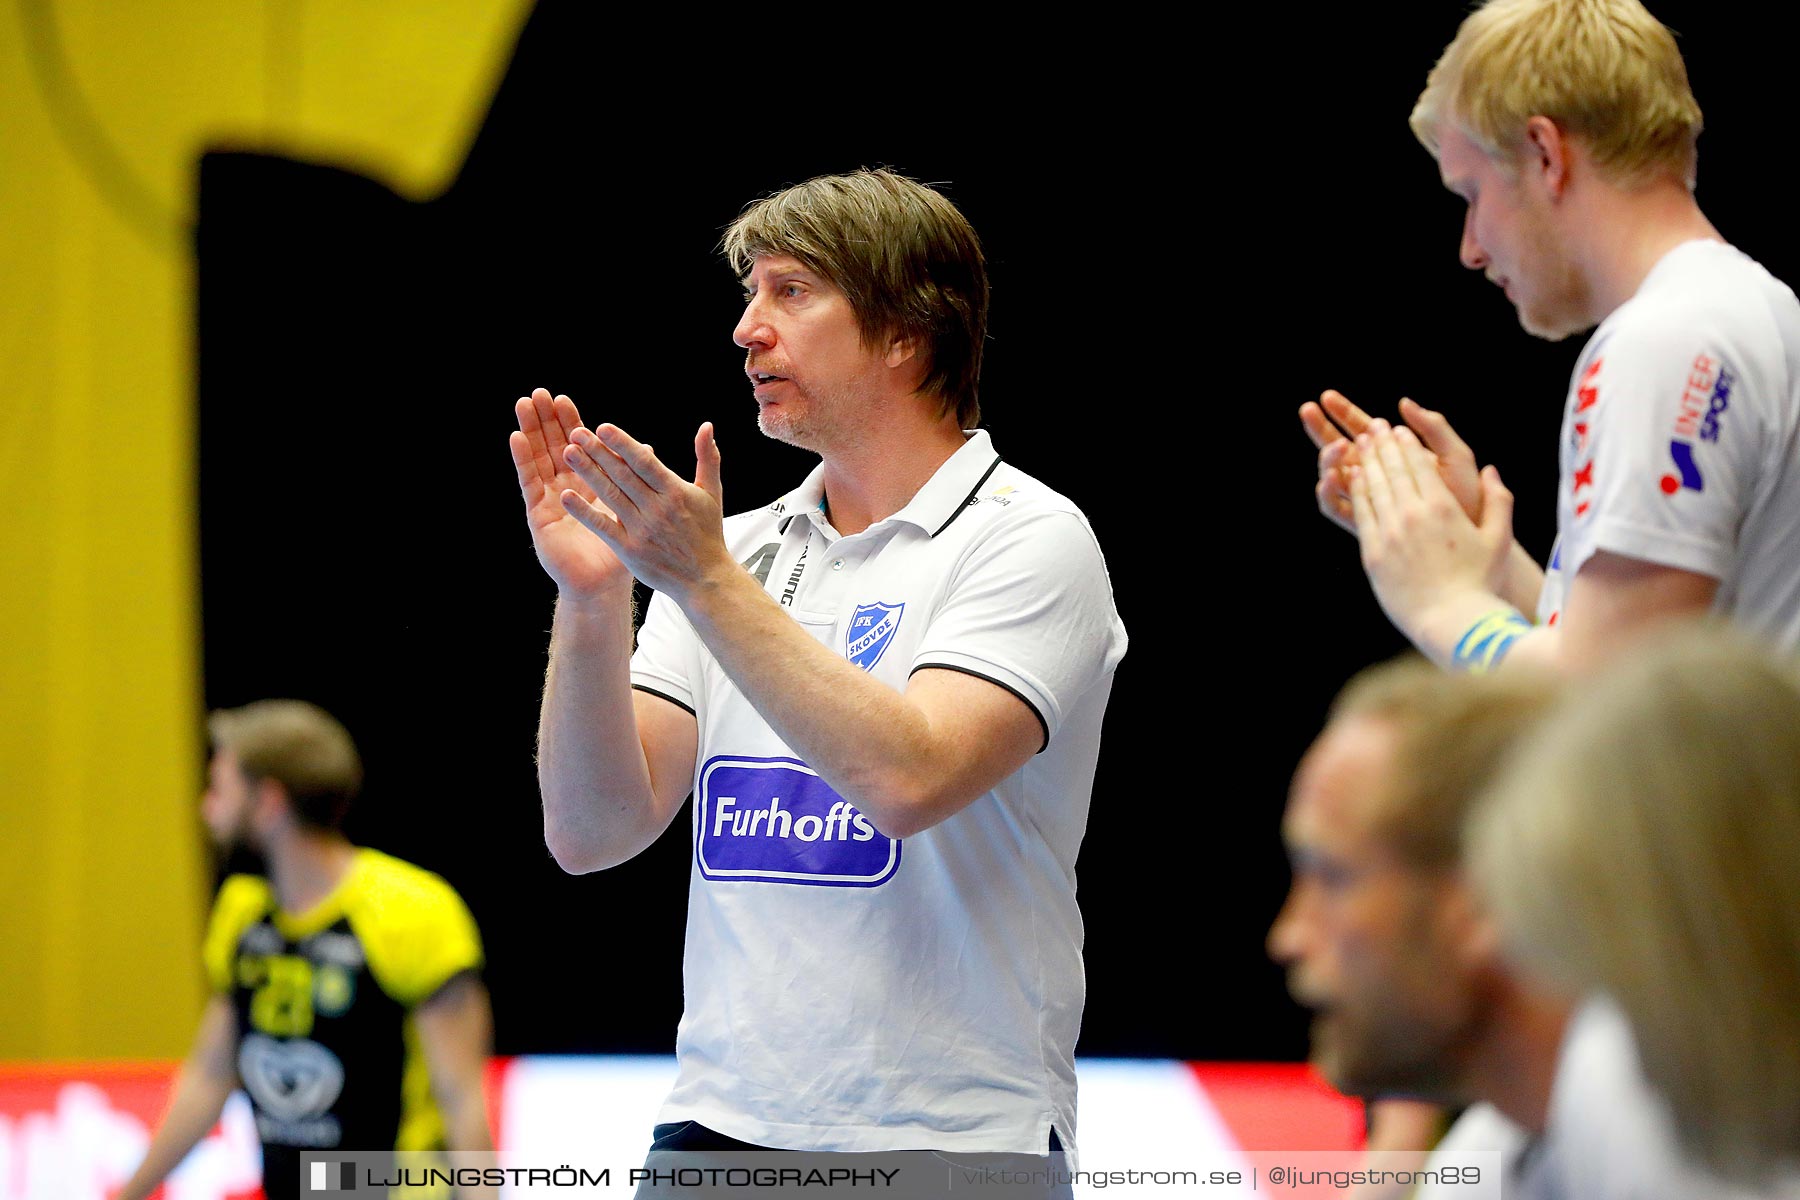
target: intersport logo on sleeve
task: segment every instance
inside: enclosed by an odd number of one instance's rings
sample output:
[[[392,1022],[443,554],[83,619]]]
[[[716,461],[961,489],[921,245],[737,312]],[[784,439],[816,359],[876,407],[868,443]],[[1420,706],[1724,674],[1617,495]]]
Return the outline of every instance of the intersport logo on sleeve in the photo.
[[[714,756],[703,765],[697,790],[696,859],[706,879],[846,887],[874,887],[886,882],[898,868],[902,842],[882,835],[862,813],[835,791],[801,760],[785,757]]]
[[[1663,474],[1659,481],[1663,494],[1673,496],[1683,489],[1704,492],[1704,478],[1695,457],[1698,442],[1717,443],[1720,433],[1721,419],[1729,408],[1737,375],[1721,360],[1701,353],[1694,359],[1687,377],[1669,447],[1670,456],[1676,467],[1676,472]]]

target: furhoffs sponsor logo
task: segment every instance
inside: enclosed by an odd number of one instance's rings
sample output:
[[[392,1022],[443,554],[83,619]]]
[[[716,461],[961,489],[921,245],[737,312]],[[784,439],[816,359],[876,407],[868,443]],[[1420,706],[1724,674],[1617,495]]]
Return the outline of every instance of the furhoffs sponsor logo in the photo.
[[[702,767],[698,789],[696,857],[706,879],[848,887],[874,887],[886,882],[898,868],[902,842],[882,835],[870,821],[799,759],[715,756]]]

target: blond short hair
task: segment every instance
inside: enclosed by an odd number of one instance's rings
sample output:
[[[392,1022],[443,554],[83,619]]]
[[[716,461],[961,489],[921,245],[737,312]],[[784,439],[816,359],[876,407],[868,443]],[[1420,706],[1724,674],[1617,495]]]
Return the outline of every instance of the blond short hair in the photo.
[[[1394,770],[1374,812],[1374,831],[1383,843],[1414,868],[1453,871],[1461,866],[1463,824],[1476,798],[1498,773],[1506,753],[1550,709],[1558,686],[1552,678],[1523,669],[1481,676],[1446,673],[1417,655],[1409,655],[1363,670],[1345,686],[1331,708],[1331,723],[1358,718],[1379,720],[1394,733]]]
[[[1627,661],[1567,698],[1489,795],[1471,820],[1470,869],[1521,958],[1574,991],[1604,990],[1618,1001],[1636,1032],[1646,1077],[1668,1098],[1688,1146],[1722,1175],[1759,1183],[1758,1173],[1800,1158],[1800,673],[1768,647],[1718,629],[1703,627]]]
[[[928,359],[922,390],[942,398],[944,412],[955,411],[960,427],[973,428],[980,423],[978,385],[988,317],[989,287],[984,256],[974,230],[954,204],[936,190],[889,170],[863,170],[848,174],[817,177],[752,203],[726,230],[721,246],[734,271],[744,276],[758,256],[789,255],[826,278],[846,296],[866,347],[896,336],[913,340]]]
[[[362,783],[362,765],[354,743],[344,726],[320,707],[300,700],[274,699],[254,702],[239,708],[216,710],[209,715],[208,726],[213,748],[230,751],[248,778],[274,780],[285,789],[294,812],[306,824],[325,829],[339,828]]]
[[[1444,123],[1451,122],[1499,163],[1512,164],[1523,147],[1527,119],[1543,115],[1584,142],[1598,167],[1614,179],[1635,182],[1667,177],[1693,186],[1702,115],[1673,35],[1636,0],[1491,0],[1466,18],[1430,74],[1409,121],[1416,136],[1436,156]]]

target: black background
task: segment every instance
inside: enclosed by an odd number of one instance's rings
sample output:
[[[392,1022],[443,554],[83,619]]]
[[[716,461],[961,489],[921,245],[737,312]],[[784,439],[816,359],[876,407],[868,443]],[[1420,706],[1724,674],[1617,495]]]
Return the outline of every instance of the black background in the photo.
[[[440,201],[416,206],[355,175],[248,154],[210,153],[201,163],[199,331],[204,662],[208,706],[297,694],[339,713],[364,748],[369,782],[349,834],[445,874],[484,927],[500,1052],[669,1051],[674,1042],[689,853],[686,818],[639,859],[594,877],[565,877],[545,851],[531,754],[553,589],[534,561],[505,447],[513,399],[538,385],[572,394],[590,423],[612,419],[688,471],[695,426],[718,422],[728,510],[762,505],[794,485],[813,460],[760,437],[731,332],[741,293],[715,250],[720,231],[746,201],[815,174],[885,164],[944,187],[984,237],[995,290],[982,405],[998,449],[1084,506],[1105,549],[1132,647],[1117,676],[1080,871],[1089,989],[1081,1053],[1254,1060],[1304,1057],[1304,1025],[1261,946],[1288,879],[1277,831],[1288,779],[1333,692],[1353,671],[1403,648],[1367,593],[1350,539],[1314,513],[1312,453],[1293,411],[1328,385],[1386,413],[1402,393],[1441,409],[1518,493],[1518,535],[1541,556],[1553,538],[1556,426],[1578,340],[1552,346],[1524,336],[1503,296],[1456,262],[1460,212],[1404,117],[1463,10],[1450,4],[1274,8],[1262,14],[1025,27],[991,38],[926,19],[812,46],[786,30],[652,26],[626,40],[594,6],[545,2],[532,18],[460,179]],[[1791,116],[1781,31],[1730,24],[1723,5],[1655,7],[1680,32],[1705,113],[1700,199],[1719,229],[1785,278],[1800,277],[1784,187]]]

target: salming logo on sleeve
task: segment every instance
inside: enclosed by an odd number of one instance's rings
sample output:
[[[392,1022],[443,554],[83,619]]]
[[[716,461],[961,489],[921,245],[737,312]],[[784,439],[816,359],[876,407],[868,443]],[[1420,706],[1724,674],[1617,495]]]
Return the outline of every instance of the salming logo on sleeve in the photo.
[[[874,887],[886,882],[898,868],[902,842],[882,835],[854,805],[844,799],[800,759],[714,756],[702,767],[698,790],[696,857],[706,879],[846,887]]]

